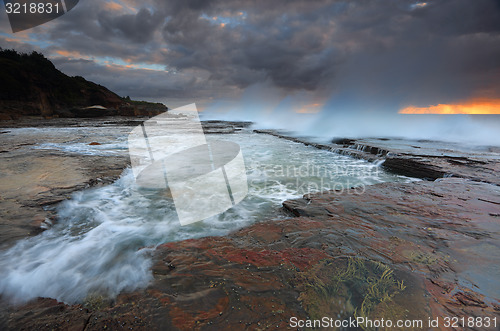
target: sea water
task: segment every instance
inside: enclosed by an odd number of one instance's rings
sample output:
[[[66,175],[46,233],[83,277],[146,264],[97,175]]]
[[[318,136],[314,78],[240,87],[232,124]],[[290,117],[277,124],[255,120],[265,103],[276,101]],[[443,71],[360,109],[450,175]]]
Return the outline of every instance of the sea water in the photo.
[[[131,169],[126,169],[118,180],[111,185],[89,189],[74,193],[70,199],[59,204],[56,208],[58,222],[53,227],[39,235],[21,240],[14,246],[0,253],[0,294],[14,303],[22,303],[37,297],[47,297],[70,303],[81,302],[90,295],[98,295],[113,298],[121,292],[134,290],[146,286],[152,280],[151,265],[151,254],[156,246],[163,243],[207,236],[222,236],[258,221],[288,217],[280,210],[283,200],[299,198],[304,194],[332,189],[341,194],[362,194],[364,186],[377,183],[399,181],[409,183],[412,179],[387,173],[379,165],[339,155],[268,135],[254,133],[249,129],[236,134],[210,135],[206,139],[231,141],[240,145],[245,161],[249,190],[247,197],[240,203],[223,213],[187,226],[180,226],[173,202],[165,191],[147,190],[137,187]],[[14,129],[12,134],[31,134],[52,139],[37,139],[34,149],[56,150],[71,154],[98,155],[127,155],[126,134],[127,127],[106,128],[74,128]],[[88,139],[82,139],[82,132],[96,138],[102,145],[89,146]]]

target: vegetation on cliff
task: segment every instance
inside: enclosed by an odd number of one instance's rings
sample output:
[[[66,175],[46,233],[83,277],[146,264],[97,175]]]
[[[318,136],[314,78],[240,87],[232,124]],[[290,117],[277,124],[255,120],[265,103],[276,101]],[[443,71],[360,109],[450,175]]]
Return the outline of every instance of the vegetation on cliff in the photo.
[[[0,119],[14,119],[24,116],[67,117],[91,117],[111,115],[125,115],[129,116],[140,115],[155,115],[168,109],[161,103],[137,102],[133,101],[128,98],[122,98],[102,85],[91,82],[80,76],[70,77],[58,70],[51,61],[44,57],[41,53],[35,52],[28,54],[9,49],[5,50],[0,49]],[[87,109],[97,105],[101,106],[107,109],[97,108]]]

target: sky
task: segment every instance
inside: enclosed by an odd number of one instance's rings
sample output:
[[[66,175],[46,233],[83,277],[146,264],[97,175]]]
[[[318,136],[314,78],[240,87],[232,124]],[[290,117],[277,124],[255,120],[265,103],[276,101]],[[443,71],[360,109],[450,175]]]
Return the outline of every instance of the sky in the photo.
[[[497,111],[500,98],[500,0],[431,0],[424,2],[401,0],[185,0],[181,1],[155,0],[81,0],[75,8],[60,18],[29,30],[12,34],[5,12],[0,13],[0,47],[24,51],[37,50],[49,57],[61,71],[69,75],[79,75],[105,86],[122,96],[167,103],[171,108],[196,101],[201,110],[235,114],[280,114],[290,112],[301,114],[391,114],[415,112],[423,113],[435,111],[437,106],[446,105],[461,109],[461,105],[475,103],[492,104]]]

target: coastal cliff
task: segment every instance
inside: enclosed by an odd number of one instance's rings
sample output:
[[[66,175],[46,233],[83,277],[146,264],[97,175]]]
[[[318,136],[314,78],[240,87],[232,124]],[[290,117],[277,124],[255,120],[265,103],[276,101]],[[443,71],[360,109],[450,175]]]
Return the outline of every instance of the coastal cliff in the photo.
[[[0,50],[0,110],[0,120],[14,120],[26,116],[40,116],[46,118],[68,117],[73,118],[112,116],[153,116],[169,110],[166,106],[160,103],[153,103],[141,101],[134,101],[129,98],[123,98],[101,85],[91,82],[80,76],[70,77],[58,70],[52,62],[36,51],[29,54],[19,53],[13,50]]]

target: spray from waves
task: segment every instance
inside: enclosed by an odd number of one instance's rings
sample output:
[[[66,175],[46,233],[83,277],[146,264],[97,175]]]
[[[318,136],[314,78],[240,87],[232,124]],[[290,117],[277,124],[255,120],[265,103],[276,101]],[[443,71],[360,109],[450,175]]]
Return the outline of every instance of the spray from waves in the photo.
[[[227,120],[240,120],[251,121],[255,123],[254,128],[261,129],[279,129],[287,131],[298,136],[308,136],[318,138],[322,141],[327,141],[333,138],[370,138],[374,137],[416,140],[431,140],[481,146],[500,146],[500,115],[416,115],[359,113],[355,114],[329,114],[327,110],[314,114],[309,114],[269,110],[265,112],[258,111],[248,116],[240,112],[236,114],[227,113],[205,114],[202,119],[216,118]]]
[[[172,201],[154,192],[141,191],[135,186],[132,172],[128,169],[118,181],[109,186],[79,192],[73,195],[72,199],[64,202],[57,208],[59,222],[54,227],[38,236],[20,241],[12,248],[0,254],[0,292],[14,303],[22,303],[37,297],[49,297],[69,303],[80,302],[93,293],[110,297],[114,297],[122,291],[129,291],[147,285],[152,278],[150,271],[151,262],[150,254],[157,244],[173,241],[212,235],[221,235],[255,221],[250,213],[251,203],[242,204],[227,213],[187,227],[181,227],[176,215]]]
[[[76,193],[71,200],[63,202],[57,209],[60,221],[51,229],[36,237],[20,241],[12,248],[1,254],[0,292],[16,303],[21,303],[37,297],[49,297],[72,303],[83,300],[88,293],[97,292],[113,296],[126,289],[133,289],[139,284],[146,284],[149,280],[149,260],[145,258],[149,249],[143,247],[153,244],[159,233],[158,228],[163,227],[159,220],[174,223],[164,215],[156,222],[146,221],[144,215],[138,215],[134,210],[141,208],[153,207],[154,202],[132,192],[131,184],[132,176],[128,170],[117,182],[110,186]],[[167,211],[168,207],[157,205],[158,212]]]
[[[340,137],[354,138],[373,137],[381,137],[398,138],[412,140],[431,140],[480,146],[500,146],[500,116],[492,115],[414,115],[392,114],[383,113],[379,115],[371,113],[359,113],[355,115],[331,115],[322,113],[309,126],[302,128],[302,133],[308,135],[316,135],[323,138]]]
[[[255,128],[266,129],[282,129],[299,136],[306,136],[315,137],[325,141],[335,138],[361,138],[378,137],[397,138],[413,140],[432,140],[465,144],[469,145],[500,146],[500,115],[419,115],[397,114],[398,107],[393,105],[372,105],[364,101],[350,100],[339,101],[334,98],[328,101],[319,101],[321,106],[316,107],[312,113],[307,113],[315,103],[313,95],[300,95],[284,96],[270,86],[265,85],[248,89],[239,101],[233,102],[215,101],[205,109],[201,119],[238,120],[251,121],[255,123]]]
[[[245,202],[225,213],[190,226],[181,227],[176,215],[173,202],[157,192],[137,191],[131,170],[126,170],[120,179],[110,186],[87,190],[74,194],[71,200],[63,202],[57,209],[59,222],[52,228],[38,236],[20,241],[12,248],[0,254],[0,293],[16,304],[26,302],[37,297],[48,297],[69,303],[80,302],[93,293],[113,298],[123,291],[130,291],[147,285],[152,278],[150,270],[151,264],[150,254],[158,244],[203,236],[224,235],[231,231],[255,222],[259,214],[251,211],[255,208],[264,210],[269,204],[265,197]],[[289,191],[283,198],[289,198],[293,195]]]

